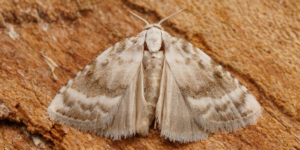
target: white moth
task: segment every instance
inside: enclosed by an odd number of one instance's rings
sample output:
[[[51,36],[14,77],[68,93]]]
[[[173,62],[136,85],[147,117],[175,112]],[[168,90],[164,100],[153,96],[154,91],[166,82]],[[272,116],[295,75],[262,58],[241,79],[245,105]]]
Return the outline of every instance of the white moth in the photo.
[[[53,100],[48,109],[48,115],[52,119],[68,126],[73,126],[78,129],[99,135],[116,139],[125,138],[132,135],[139,134],[145,136],[149,135],[149,127],[155,118],[156,123],[161,131],[161,135],[173,141],[178,141],[182,143],[201,140],[207,137],[211,133],[217,133],[219,130],[227,132],[234,132],[250,124],[255,124],[257,119],[262,115],[261,107],[252,94],[235,78],[221,66],[217,64],[207,55],[202,51],[185,40],[171,36],[163,30],[160,24],[167,19],[182,11],[182,10],[162,20],[156,24],[150,24],[135,14],[133,14],[147,23],[143,31],[135,37],[127,38],[111,47],[106,50],[89,64],[64,86],[60,90]]]

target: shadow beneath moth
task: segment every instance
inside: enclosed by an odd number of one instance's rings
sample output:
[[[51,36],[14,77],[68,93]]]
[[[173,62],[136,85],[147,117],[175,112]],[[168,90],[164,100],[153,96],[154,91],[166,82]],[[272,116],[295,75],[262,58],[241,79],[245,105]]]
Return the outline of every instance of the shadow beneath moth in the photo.
[[[78,129],[117,140],[137,134],[144,136],[149,135],[149,128],[153,121],[158,125],[162,136],[172,141],[177,141],[182,143],[198,141],[208,137],[210,133],[215,133],[219,131],[234,132],[250,124],[255,124],[262,112],[259,104],[251,93],[239,81],[202,51],[185,40],[171,36],[163,30],[160,24],[167,19],[182,11],[182,10],[162,20],[156,24],[151,24],[135,14],[131,13],[142,20],[147,24],[142,32],[135,37],[128,38],[121,41],[109,48],[96,58],[64,86],[59,91],[48,108],[47,113],[51,119],[68,126],[73,126]]]

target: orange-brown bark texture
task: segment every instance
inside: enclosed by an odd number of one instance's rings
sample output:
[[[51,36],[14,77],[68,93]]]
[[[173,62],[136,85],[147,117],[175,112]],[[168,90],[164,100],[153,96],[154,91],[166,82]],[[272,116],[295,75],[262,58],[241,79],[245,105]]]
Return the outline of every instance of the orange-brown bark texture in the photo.
[[[292,149],[300,149],[300,5],[298,0],[192,0],[163,0],[159,1],[149,0],[66,0],[0,0],[0,132],[0,149],[146,149]],[[173,36],[183,38],[200,48],[234,75],[248,88],[262,106],[263,114],[256,125],[251,125],[235,133],[223,133],[212,134],[206,139],[202,141],[183,144],[169,141],[160,136],[159,130],[151,128],[149,137],[135,136],[117,141],[87,133],[83,133],[72,127],[67,127],[49,119],[45,111],[55,95],[64,84],[86,65],[106,49],[122,39],[134,36],[141,32],[145,24],[127,11],[130,10],[144,18],[152,24],[183,8],[189,9],[169,19],[162,24],[165,30]]]

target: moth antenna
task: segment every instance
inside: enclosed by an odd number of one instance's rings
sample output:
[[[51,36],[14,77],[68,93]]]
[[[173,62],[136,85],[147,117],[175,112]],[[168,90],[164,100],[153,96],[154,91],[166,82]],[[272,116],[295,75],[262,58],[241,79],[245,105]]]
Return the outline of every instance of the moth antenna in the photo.
[[[135,16],[143,21],[148,25],[150,24],[147,22],[147,21],[136,14],[132,12],[129,10],[128,11]]]
[[[177,14],[186,9],[185,7],[184,9],[182,9],[171,15],[165,18],[158,22],[158,24],[160,24],[164,21],[172,17]]]

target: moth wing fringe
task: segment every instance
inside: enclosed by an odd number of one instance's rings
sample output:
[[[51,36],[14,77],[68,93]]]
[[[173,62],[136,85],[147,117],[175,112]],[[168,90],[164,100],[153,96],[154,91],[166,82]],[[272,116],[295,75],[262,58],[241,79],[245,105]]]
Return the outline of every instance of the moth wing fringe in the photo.
[[[211,132],[212,133],[216,133],[220,131],[223,131],[227,133],[235,132],[240,130],[244,128],[248,125],[253,125],[257,123],[257,121],[262,115],[261,111],[255,111],[257,112],[249,115],[249,116],[231,121],[221,122],[213,121],[209,121],[200,117],[196,117],[196,119],[197,123],[203,127],[205,131]]]
[[[160,135],[165,137],[165,139],[169,139],[171,141],[176,141],[180,143],[184,143],[191,142],[201,141],[208,137],[210,135],[208,134],[202,134],[200,133],[194,136],[185,136],[181,134],[177,134],[173,131],[172,131],[165,129],[163,131],[162,129]]]

